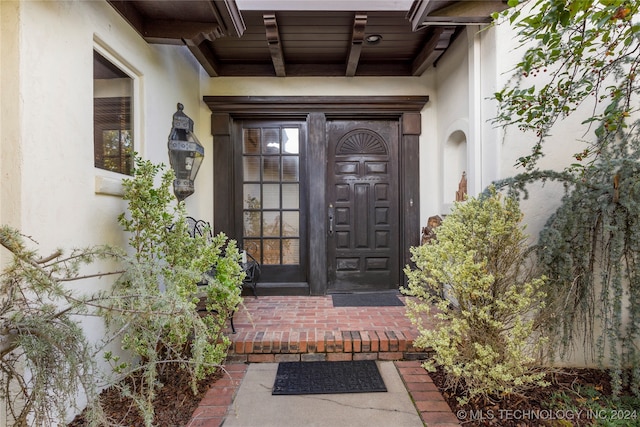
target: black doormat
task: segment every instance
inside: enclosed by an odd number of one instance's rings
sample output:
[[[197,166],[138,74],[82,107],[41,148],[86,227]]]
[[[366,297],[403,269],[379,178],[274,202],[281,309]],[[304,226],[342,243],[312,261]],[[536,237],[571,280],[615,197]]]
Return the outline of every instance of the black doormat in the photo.
[[[333,394],[338,393],[353,393],[386,392],[386,387],[378,369],[376,362],[371,360],[363,361],[343,361],[327,362],[323,361],[313,362],[283,362],[279,363],[275,381],[271,395]]]
[[[393,306],[404,306],[404,303],[398,298],[396,293],[387,293],[373,293],[339,294],[333,294],[332,297],[334,307],[370,307]]]

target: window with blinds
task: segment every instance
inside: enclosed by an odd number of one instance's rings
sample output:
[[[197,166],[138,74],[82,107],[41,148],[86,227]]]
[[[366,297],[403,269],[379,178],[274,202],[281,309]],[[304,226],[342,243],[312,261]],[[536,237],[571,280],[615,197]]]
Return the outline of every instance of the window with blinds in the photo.
[[[132,111],[133,79],[127,74],[99,53],[94,51],[94,167],[132,176],[133,170],[133,160],[134,147],[132,121]]]

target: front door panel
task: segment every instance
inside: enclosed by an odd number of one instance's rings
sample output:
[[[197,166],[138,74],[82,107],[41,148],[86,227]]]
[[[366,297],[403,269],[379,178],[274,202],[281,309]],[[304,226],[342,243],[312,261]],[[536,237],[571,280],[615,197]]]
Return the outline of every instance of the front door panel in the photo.
[[[329,145],[328,154],[327,216],[329,223],[327,241],[329,292],[349,292],[397,289],[399,282],[398,168],[398,122],[383,120],[359,121],[338,120],[326,122]]]

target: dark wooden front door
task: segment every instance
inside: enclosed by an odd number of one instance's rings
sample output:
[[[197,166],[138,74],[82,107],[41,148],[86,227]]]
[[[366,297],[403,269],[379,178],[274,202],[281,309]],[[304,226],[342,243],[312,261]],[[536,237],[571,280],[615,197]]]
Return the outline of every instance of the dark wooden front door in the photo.
[[[397,121],[385,120],[353,121],[345,120],[327,121],[328,154],[327,187],[327,201],[328,233],[327,238],[328,292],[352,292],[397,289],[399,285],[399,221],[398,150],[399,126]]]

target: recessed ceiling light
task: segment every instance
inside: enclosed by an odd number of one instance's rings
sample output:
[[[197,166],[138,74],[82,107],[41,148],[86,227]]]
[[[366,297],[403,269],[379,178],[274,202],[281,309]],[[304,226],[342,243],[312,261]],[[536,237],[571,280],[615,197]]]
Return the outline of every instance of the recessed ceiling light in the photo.
[[[375,44],[379,43],[382,39],[382,36],[378,34],[371,34],[367,36],[366,35],[365,39],[368,44]]]

